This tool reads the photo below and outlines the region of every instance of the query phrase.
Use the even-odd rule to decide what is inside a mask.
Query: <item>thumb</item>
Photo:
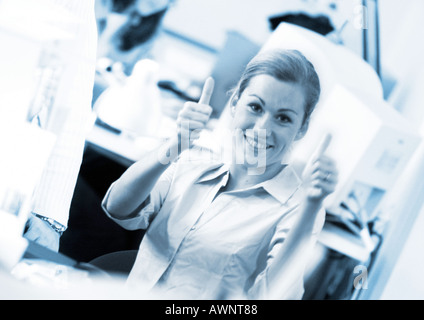
[[[306,165],[303,171],[302,176],[303,176],[308,173],[306,172],[309,170],[309,166],[311,166],[315,160],[317,160],[320,156],[324,154],[328,147],[332,139],[332,135],[330,133],[326,133],[320,141],[317,148],[315,150]]]
[[[214,80],[212,77],[208,77],[205,82],[199,102],[199,104],[204,104],[209,105],[210,101],[214,88]]]
[[[332,139],[332,135],[329,133],[327,133],[322,139],[319,144],[315,152],[314,153],[314,157],[312,158],[318,158],[325,153]]]

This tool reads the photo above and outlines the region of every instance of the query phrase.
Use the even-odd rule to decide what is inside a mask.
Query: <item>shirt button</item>
[[[196,226],[192,226],[190,230],[195,230],[196,228]]]

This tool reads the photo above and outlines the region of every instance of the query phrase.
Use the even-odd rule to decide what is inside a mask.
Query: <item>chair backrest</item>
[[[94,266],[108,273],[113,274],[128,275],[130,272],[134,264],[138,251],[139,250],[124,250],[126,251],[121,251],[109,253],[96,258],[90,261],[89,264]]]

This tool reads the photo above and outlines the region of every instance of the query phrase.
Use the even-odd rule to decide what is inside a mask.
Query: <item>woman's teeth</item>
[[[253,147],[259,149],[268,149],[272,147],[271,145],[267,145],[266,143],[259,142],[252,138],[247,136],[245,136],[246,141]]]

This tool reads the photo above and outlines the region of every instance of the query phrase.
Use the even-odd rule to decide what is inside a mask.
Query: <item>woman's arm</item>
[[[303,274],[303,271],[307,264],[311,247],[312,236],[317,216],[322,207],[322,204],[325,198],[334,191],[337,181],[337,172],[334,161],[323,154],[330,141],[330,137],[326,137],[321,144],[317,152],[303,174],[305,191],[305,197],[299,208],[297,220],[286,236],[283,243],[265,269],[265,274],[260,281],[266,281],[265,287],[267,288],[267,298],[276,299],[287,296],[287,292],[291,289],[293,283],[299,279],[299,274]],[[256,283],[256,285],[263,286],[265,283]]]
[[[304,270],[307,265],[312,246],[312,236],[317,214],[320,210],[323,202],[319,200],[306,200],[301,205],[298,219],[288,234],[282,245],[281,250],[279,250],[273,259],[273,262],[269,265],[266,278],[268,290],[267,294],[269,299],[281,299],[281,297],[291,296],[289,293],[292,288],[294,283],[299,280],[300,275],[303,277]]]
[[[128,168],[118,180],[114,184],[109,193],[105,206],[108,212],[115,218],[127,218],[146,200],[159,178],[178,154],[174,154],[173,150],[177,150],[178,144],[175,139],[168,141],[165,145],[152,152],[151,152]],[[173,157],[168,158],[168,163],[161,159],[166,159],[167,152],[172,152]]]
[[[211,113],[212,109],[208,104],[213,90],[214,83],[211,77],[205,83],[199,103],[187,102],[179,114],[177,119],[178,129],[176,136],[170,139],[167,143],[156,150],[150,153],[127,169],[124,173],[114,184],[113,188],[110,190],[106,205],[107,211],[116,218],[127,218],[146,200],[159,178],[169,166],[171,162],[177,158],[182,151],[191,147],[193,140],[197,139],[199,135],[199,131],[205,127]]]

